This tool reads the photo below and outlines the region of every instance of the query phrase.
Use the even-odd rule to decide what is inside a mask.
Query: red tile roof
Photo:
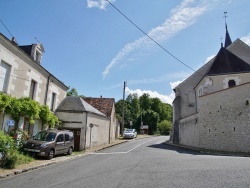
[[[112,109],[115,104],[115,99],[113,98],[96,98],[86,97],[82,97],[82,99],[98,110],[104,114],[108,117],[112,116],[111,115]]]

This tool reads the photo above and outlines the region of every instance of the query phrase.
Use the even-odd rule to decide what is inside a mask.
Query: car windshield
[[[128,133],[130,133],[134,131],[132,129],[128,129],[124,131]]]
[[[56,134],[57,133],[49,132],[40,132],[36,134],[33,138],[34,140],[47,141],[51,141],[55,140]]]

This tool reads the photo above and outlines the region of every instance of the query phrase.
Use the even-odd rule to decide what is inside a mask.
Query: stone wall
[[[179,122],[180,126],[180,144],[197,147],[215,150],[225,151],[240,152],[250,152],[250,86],[250,82],[233,88],[222,90],[221,91],[206,95],[198,98],[199,104],[199,113],[183,119]]]
[[[199,120],[200,124],[199,126],[201,142],[201,147],[211,149],[228,151],[232,151],[249,152],[250,150],[250,103],[250,82],[233,88],[227,89],[208,95],[199,98],[200,111],[199,112]]]
[[[191,146],[196,147],[200,147],[199,144],[199,127],[198,114],[193,114],[195,115],[190,116],[179,121],[179,143],[183,145]]]

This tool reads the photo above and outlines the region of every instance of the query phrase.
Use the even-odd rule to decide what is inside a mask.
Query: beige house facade
[[[10,40],[0,33],[0,91],[14,97],[18,98],[25,97],[29,97],[42,105],[48,105],[51,111],[53,112],[64,98],[65,98],[67,93],[68,87],[54,76],[41,65],[42,56],[44,52],[43,44],[34,44],[23,46],[17,44],[14,39]],[[30,136],[32,136],[42,129],[46,127],[46,125],[42,125],[42,123],[37,119],[34,125],[29,125],[29,120],[25,117],[21,117],[18,125],[20,129],[24,129],[28,131]],[[0,116],[0,130],[7,132],[9,131],[9,127],[8,122],[13,119],[7,114],[1,113]]]

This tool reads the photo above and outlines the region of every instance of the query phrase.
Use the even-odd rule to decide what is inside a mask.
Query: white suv
[[[136,138],[137,137],[137,133],[135,129],[127,129],[124,131],[123,138]]]

